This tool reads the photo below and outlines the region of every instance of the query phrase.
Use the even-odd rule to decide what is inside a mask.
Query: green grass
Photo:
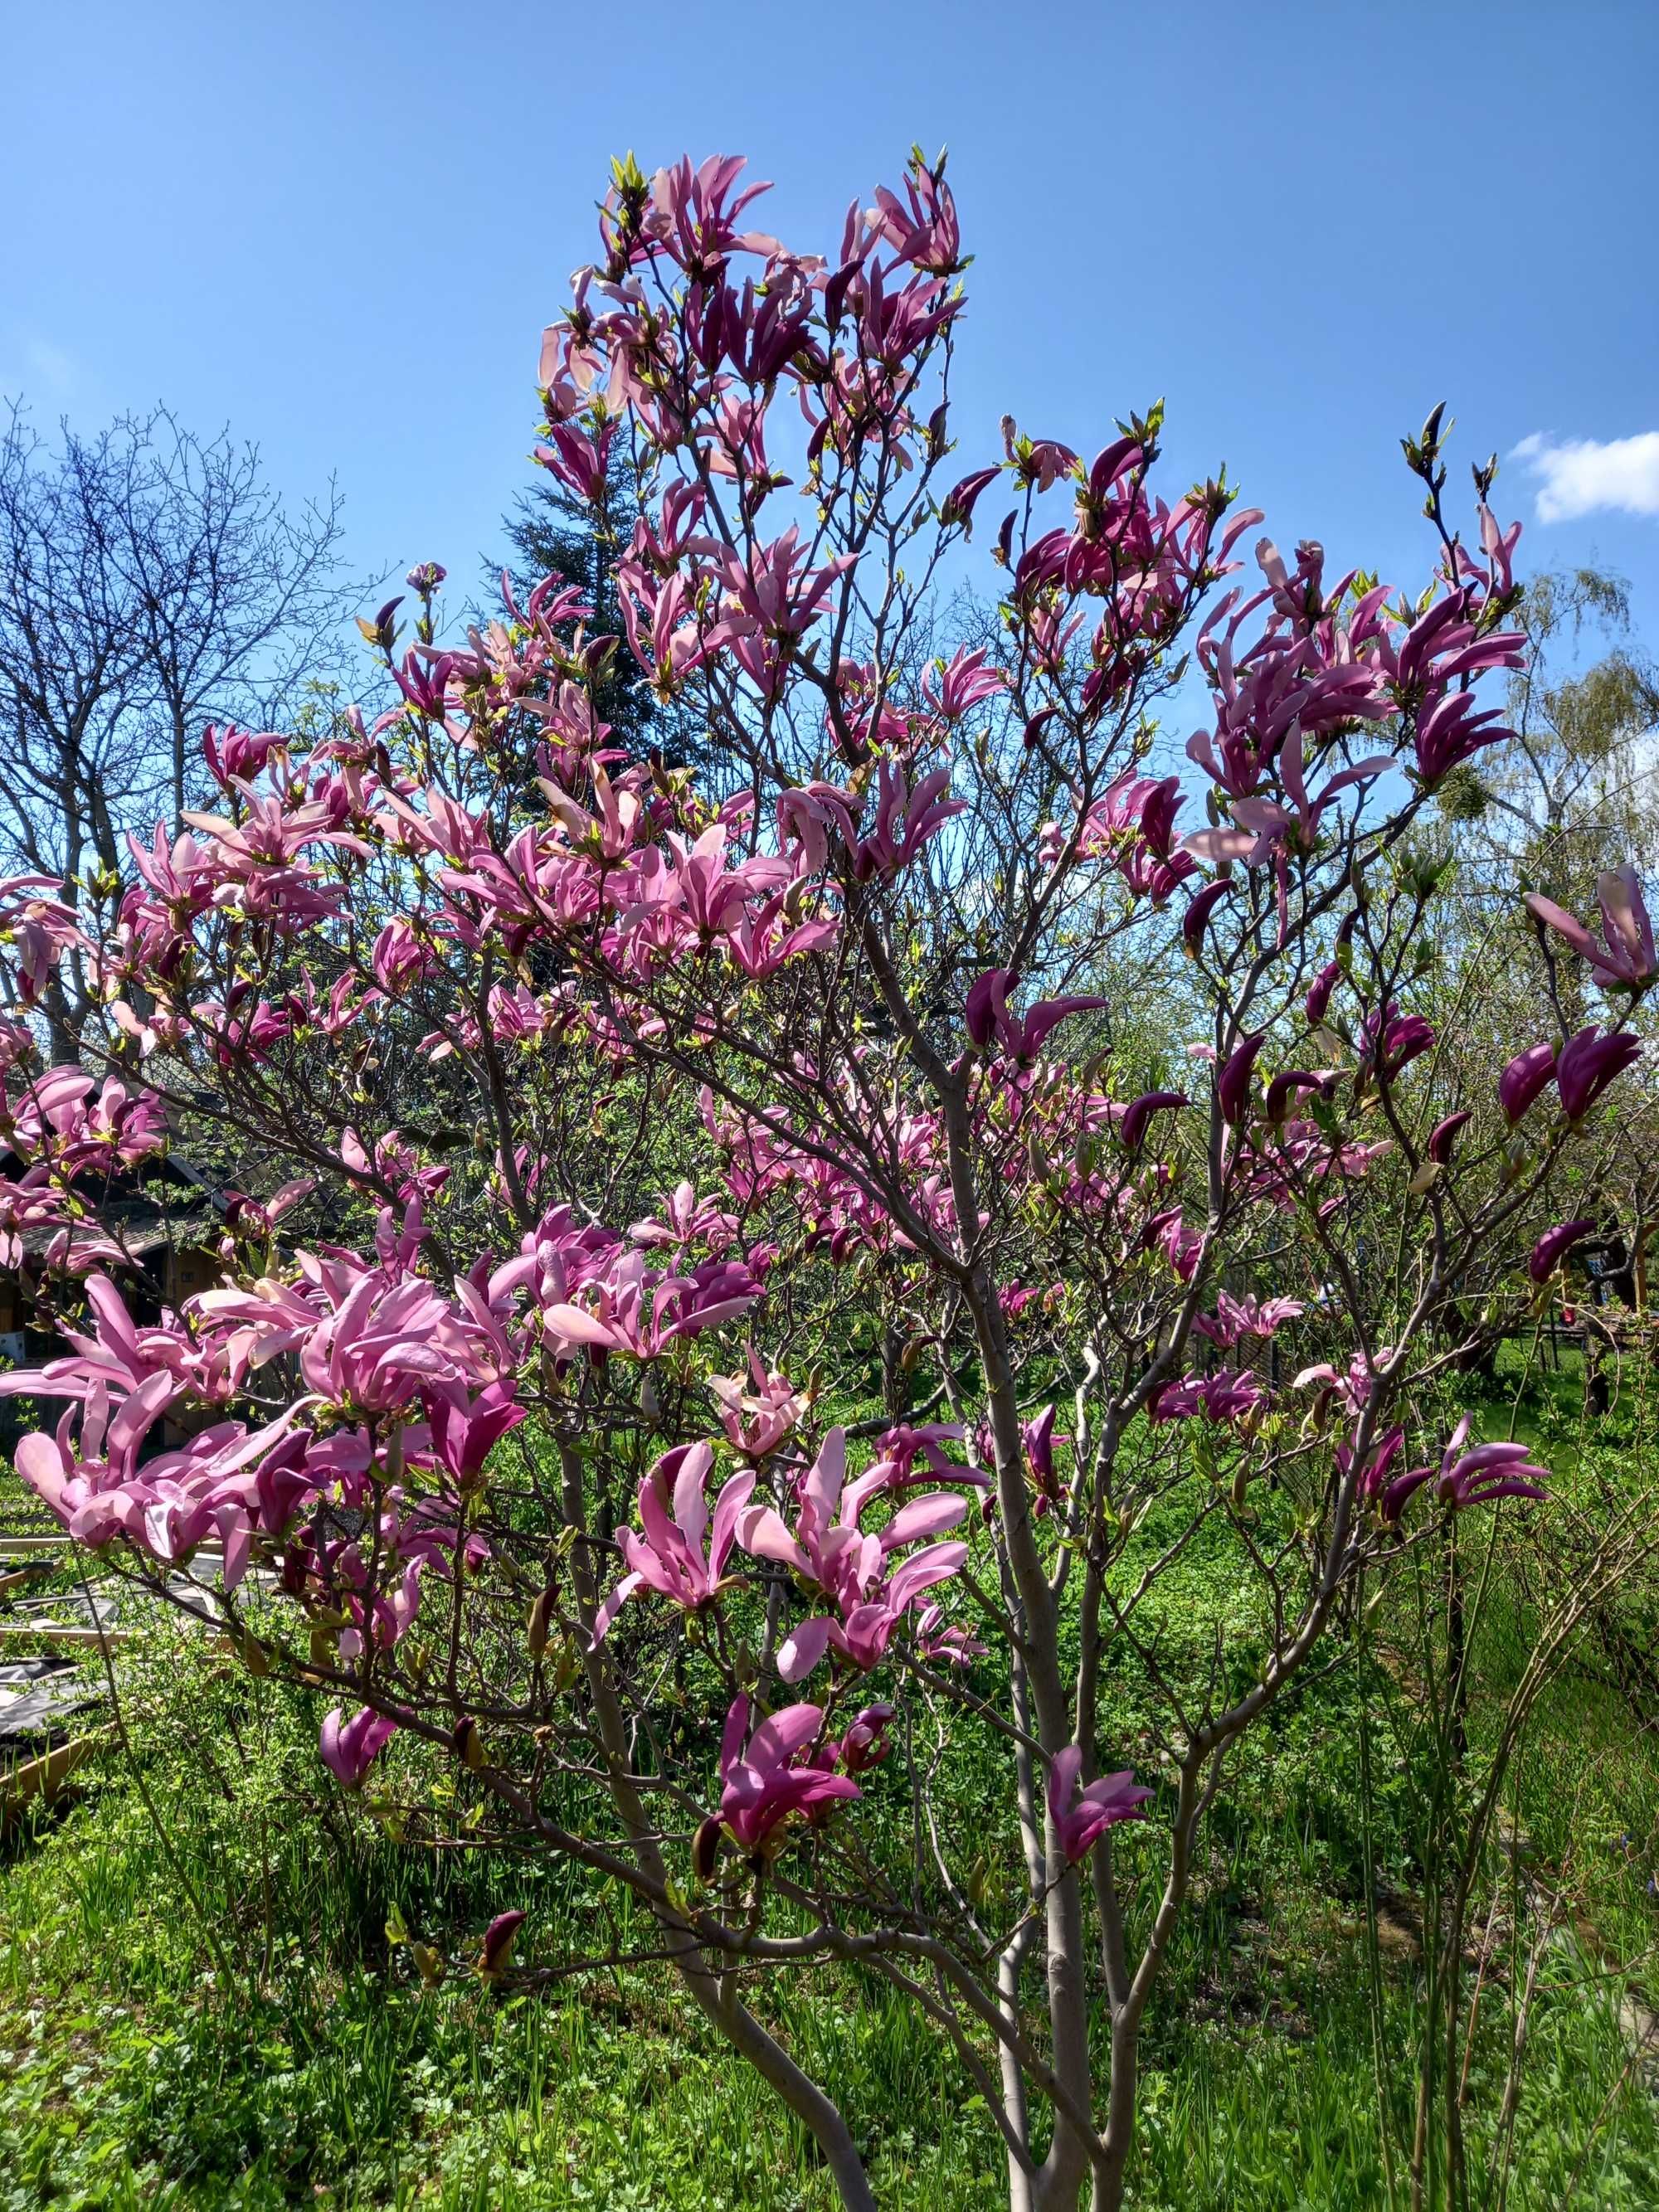
[[[149,1644],[123,1668],[130,1721],[161,1833],[112,1744],[76,1802],[13,1834],[0,1861],[0,2209],[404,2207],[827,2212],[834,2198],[807,2141],[653,1967],[613,1971],[502,1999],[469,1971],[483,1925],[508,1905],[527,1911],[519,1957],[531,1966],[607,1945],[622,1903],[559,1866],[404,1843],[336,1793],[315,1758],[318,1702],[255,1680],[191,1638]],[[1381,1887],[1408,1912],[1421,1875],[1411,1745],[1354,1661],[1273,1710],[1214,1809],[1187,1921],[1149,2020],[1133,2202],[1147,2211],[1388,2212],[1382,2144],[1407,2139],[1423,1991],[1408,1926],[1395,1921],[1382,1960],[1382,2128],[1365,1936],[1360,1715],[1372,1729],[1370,1827]],[[1615,1686],[1587,1668],[1566,1673],[1541,1703],[1516,1771],[1515,1812],[1539,1866],[1571,1891],[1577,1918],[1544,1960],[1523,2079],[1510,2202],[1521,2212],[1659,2204],[1659,2126],[1651,2081],[1631,2060],[1626,1984],[1646,1989],[1659,1869],[1659,1765]],[[842,1974],[758,1996],[811,2067],[837,2083],[870,2162],[878,2201],[915,2212],[974,2212],[1004,2202],[996,2132],[937,2039],[890,1994]],[[1261,1625],[1218,1523],[1188,1551],[1157,1598],[1166,1654],[1199,1658],[1218,1617],[1230,1669],[1247,1676],[1261,1650]],[[1617,1419],[1589,1440],[1579,1431],[1576,1378],[1550,1370],[1530,1390],[1525,1413],[1564,1481],[1632,1448]],[[1470,1729],[1477,1748],[1527,1627],[1524,1600],[1504,1592],[1483,1630]],[[1502,2087],[1510,2030],[1499,1976],[1470,2063],[1468,2112],[1477,2165]],[[952,1769],[962,1818],[995,1829],[1004,1777],[971,1743]],[[1126,1654],[1111,1675],[1126,1758],[1138,1755],[1145,1692]],[[432,1991],[386,1927],[393,1912],[453,1962]],[[401,1786],[414,1794],[438,1779],[400,1745]],[[1151,1865],[1154,1839],[1124,1837],[1123,1863]],[[216,1965],[185,1890],[221,1936]],[[866,1812],[884,1820],[878,1776]]]

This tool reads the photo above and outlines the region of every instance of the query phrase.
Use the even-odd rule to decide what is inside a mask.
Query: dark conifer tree
[[[582,592],[594,612],[586,631],[590,638],[615,638],[615,647],[597,681],[596,710],[613,731],[613,742],[634,760],[655,757],[666,768],[682,767],[695,757],[694,716],[687,705],[661,701],[629,649],[612,571],[615,561],[631,537],[640,503],[638,479],[631,458],[618,444],[611,459],[603,514],[597,518],[587,504],[550,475],[520,495],[503,528],[512,551],[507,565],[516,594],[526,595],[541,578],[553,574]]]

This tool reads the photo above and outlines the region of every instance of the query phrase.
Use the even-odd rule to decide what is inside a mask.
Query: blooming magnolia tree
[[[6,1235],[46,1231],[66,1353],[6,1384],[64,1410],[17,1449],[19,1471],[81,1540],[216,1588],[251,1665],[333,1692],[320,1754],[346,1788],[386,1801],[413,1741],[459,1762],[483,1833],[568,1858],[629,1891],[688,1995],[812,2132],[848,2206],[875,2201],[835,2081],[813,2080],[773,2021],[766,1973],[859,1972],[901,1990],[951,2048],[1001,2131],[1012,2206],[1118,2205],[1134,2129],[1137,2046],[1231,1750],[1342,1627],[1348,1595],[1453,1516],[1547,1493],[1523,1448],[1435,1420],[1473,1290],[1493,1325],[1536,1311],[1577,1234],[1552,1199],[1638,1043],[1626,1018],[1656,966],[1635,878],[1605,884],[1601,933],[1540,908],[1607,1000],[1596,1024],[1534,1037],[1460,1097],[1413,993],[1429,965],[1436,787],[1501,733],[1481,679],[1516,665],[1510,531],[1480,501],[1467,543],[1445,514],[1438,412],[1407,455],[1427,489],[1429,580],[1408,592],[1258,543],[1224,482],[1158,489],[1158,411],[1117,427],[1091,460],[1004,421],[1002,455],[958,451],[950,390],[966,264],[944,171],[917,158],[818,255],[762,234],[736,160],[613,174],[595,263],[543,342],[544,466],[598,501],[619,440],[653,493],[614,562],[626,636],[591,636],[579,594],[547,583],[457,647],[437,642],[435,567],[411,572],[416,629],[399,658],[396,600],[368,626],[401,703],[314,741],[210,732],[222,806],[134,848],[128,884],[7,885]],[[134,1321],[100,1191],[185,1129],[219,1127],[264,1181],[224,1204],[222,1282],[152,1326]],[[1266,1626],[1260,1664],[1173,1673],[1149,1626],[1152,1594],[1200,1529],[1229,1546]],[[720,788],[619,753],[592,701],[619,654],[706,721]],[[39,1069],[31,1007],[70,953],[98,977],[104,1012],[75,1066]],[[928,657],[935,586],[982,561],[999,573],[999,645]],[[1211,700],[1186,778],[1149,771],[1158,717],[1201,683]],[[938,1813],[969,1745],[1002,1773],[970,1836]],[[1120,987],[1152,975],[1187,1054],[1154,1066]],[[535,1984],[531,1938],[492,1928],[483,1969]],[[1112,1682],[1128,1662],[1154,1718],[1130,1744]]]

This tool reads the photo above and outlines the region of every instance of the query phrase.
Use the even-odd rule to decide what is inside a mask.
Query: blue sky
[[[0,276],[0,392],[25,392],[43,425],[66,411],[80,426],[163,398],[192,425],[256,436],[278,485],[295,498],[337,475],[360,571],[440,558],[468,589],[529,466],[537,338],[593,243],[592,209],[611,154],[633,148],[647,168],[681,152],[742,151],[776,185],[766,222],[803,248],[833,244],[847,201],[897,175],[910,142],[947,143],[973,267],[955,422],[963,465],[997,455],[999,416],[1091,451],[1119,414],[1165,394],[1171,480],[1227,465],[1283,543],[1319,535],[1334,560],[1416,579],[1429,555],[1396,440],[1443,397],[1458,420],[1457,484],[1471,459],[1537,438],[1534,465],[1508,463],[1496,503],[1526,517],[1530,566],[1598,556],[1632,577],[1649,641],[1659,647],[1659,285],[1655,285],[1659,10],[1650,4],[750,4],[578,9],[520,4],[88,4],[10,11]]]

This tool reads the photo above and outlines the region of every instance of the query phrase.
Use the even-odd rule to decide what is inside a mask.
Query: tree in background
[[[1595,1017],[1595,991],[1581,962],[1562,957],[1559,937],[1514,895],[1517,885],[1559,912],[1589,913],[1607,890],[1620,899],[1615,872],[1626,866],[1650,876],[1659,856],[1659,674],[1634,631],[1627,585],[1615,575],[1588,567],[1535,575],[1521,590],[1512,618],[1528,642],[1525,664],[1510,673],[1504,734],[1447,781],[1440,793],[1440,842],[1450,865],[1436,921],[1436,953],[1450,1012],[1439,1050],[1479,1061],[1534,1019],[1540,1002],[1550,1003],[1562,1034],[1572,1035]],[[1595,1213],[1609,1255],[1626,1255],[1629,1265],[1611,1267],[1610,1281],[1633,1292],[1654,1218],[1656,1139],[1650,1113],[1632,1099],[1618,1134],[1622,1163],[1606,1188],[1583,1194],[1579,1209]],[[1488,1334],[1483,1358],[1495,1354],[1497,1340]]]
[[[638,762],[655,756],[669,769],[685,766],[696,751],[697,719],[684,698],[659,694],[646,672],[623,646],[623,619],[614,568],[646,503],[646,490],[632,454],[618,444],[610,453],[599,500],[586,501],[550,473],[520,495],[504,526],[514,556],[509,570],[520,604],[543,577],[556,577],[580,593],[592,611],[586,625],[592,641],[611,641],[596,659],[589,683],[596,709],[629,760]]]
[[[123,418],[90,439],[64,428],[56,445],[36,433],[15,407],[0,439],[0,849],[11,866],[60,881],[71,904],[80,899],[90,871],[118,880],[125,860],[125,831],[152,832],[159,817],[174,825],[204,784],[200,744],[204,723],[292,720],[302,694],[328,667],[330,634],[341,615],[339,495],[290,512],[265,479],[258,448],[222,434],[204,441],[164,410]],[[70,1045],[87,1002],[86,977],[74,958],[54,976],[49,1005],[60,1051]]]
[[[1587,567],[1567,572],[1545,572],[1527,582],[1513,617],[1528,641],[1526,665],[1511,676],[1507,737],[1448,792],[1449,811],[1474,826],[1470,847],[1531,868],[1553,896],[1570,896],[1600,869],[1630,856],[1650,866],[1659,855],[1659,672],[1633,635],[1628,585],[1615,574]],[[1586,661],[1582,648],[1591,640],[1607,648]]]

